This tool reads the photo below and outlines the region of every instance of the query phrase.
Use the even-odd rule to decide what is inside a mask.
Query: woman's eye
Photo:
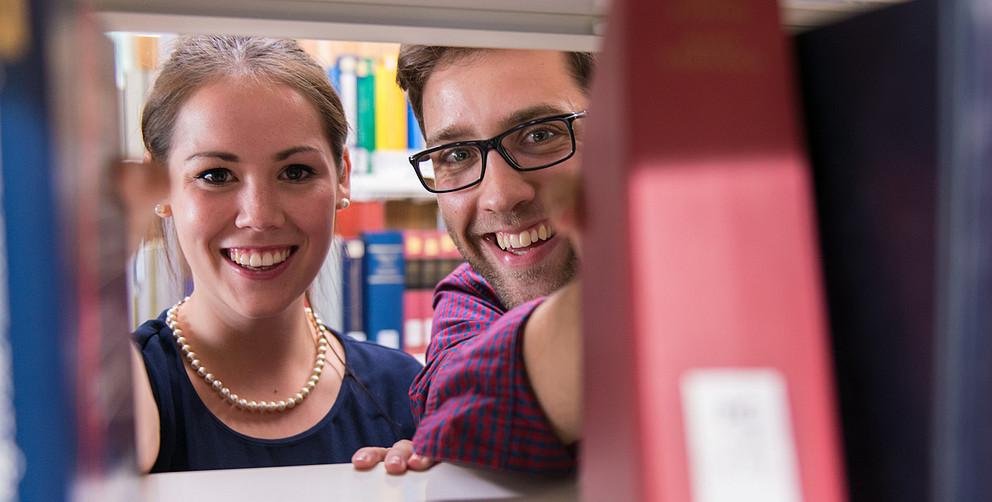
[[[315,174],[315,170],[311,167],[299,164],[294,164],[284,168],[283,175],[288,181],[301,181],[307,179]]]
[[[228,169],[222,168],[215,168],[204,171],[196,176],[197,179],[201,179],[207,183],[213,185],[220,185],[229,182],[233,180],[233,174]]]

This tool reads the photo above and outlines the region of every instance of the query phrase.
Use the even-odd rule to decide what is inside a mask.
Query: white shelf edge
[[[600,37],[592,35],[530,31],[467,29],[421,25],[367,24],[339,22],[212,16],[112,11],[103,11],[96,14],[104,25],[104,31],[119,31],[149,33],[231,33],[275,37],[421,44],[503,48],[534,48],[576,51],[598,51],[601,42]]]

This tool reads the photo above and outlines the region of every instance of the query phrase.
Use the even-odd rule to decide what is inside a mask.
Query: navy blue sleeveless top
[[[133,334],[144,361],[160,417],[160,450],[151,472],[301,465],[349,462],[357,449],[367,446],[390,446],[398,440],[412,438],[414,426],[407,390],[421,366],[414,358],[400,351],[334,334],[344,347],[347,370],[336,400],[324,418],[307,431],[282,439],[258,439],[238,433],[223,423],[209,411],[196,393],[185,370],[170,328],[164,323],[165,312],[159,318],[145,322]]]

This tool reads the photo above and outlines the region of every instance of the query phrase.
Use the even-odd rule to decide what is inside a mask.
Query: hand
[[[585,222],[585,213],[581,174],[577,173],[556,173],[556,183],[548,187],[543,196],[543,202],[550,211],[550,218],[557,233],[569,239],[578,257],[582,259],[582,228]]]
[[[367,447],[359,449],[352,458],[353,467],[360,470],[367,470],[373,468],[379,463],[385,461],[385,470],[391,474],[404,474],[407,470],[420,471],[425,471],[437,463],[428,457],[421,456],[414,453],[412,441],[403,439],[397,442],[389,449],[381,447]]]

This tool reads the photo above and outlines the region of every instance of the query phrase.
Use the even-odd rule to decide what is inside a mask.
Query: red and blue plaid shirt
[[[435,459],[495,469],[557,474],[574,472],[577,461],[573,450],[559,441],[530,384],[523,359],[523,328],[530,315],[543,298],[534,300],[507,311],[489,284],[467,264],[462,264],[435,288],[432,336],[426,357],[426,365],[416,378],[409,391],[415,420],[419,421],[413,440],[415,452]]]

